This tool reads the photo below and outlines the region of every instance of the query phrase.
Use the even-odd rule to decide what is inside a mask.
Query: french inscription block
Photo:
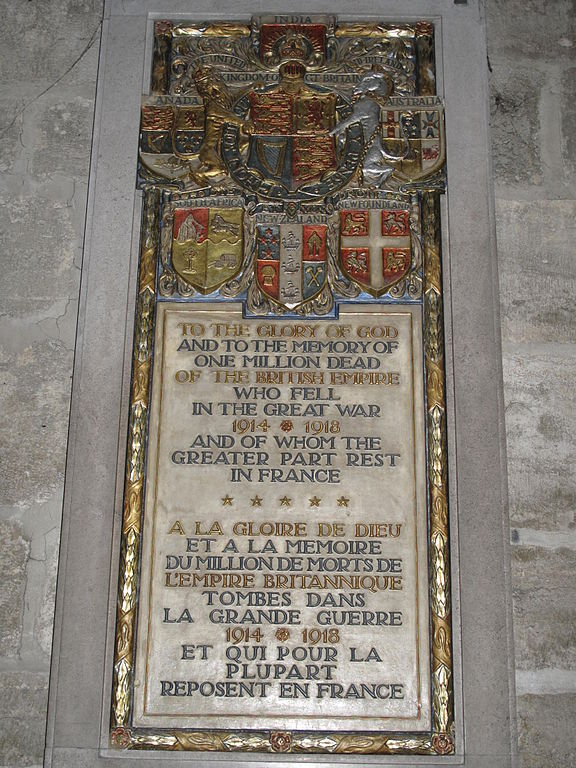
[[[133,355],[113,685],[111,746],[132,749],[448,755],[455,752],[454,734],[439,196],[445,190],[443,105],[435,92],[433,24],[352,23],[318,15],[200,23],[156,21],[151,91],[142,104],[138,181],[144,201]]]

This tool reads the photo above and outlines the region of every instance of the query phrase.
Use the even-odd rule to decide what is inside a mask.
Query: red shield
[[[256,280],[261,291],[277,303],[290,308],[298,306],[312,299],[320,293],[326,284],[327,268],[327,254],[326,245],[327,225],[287,224],[270,223],[257,226]]]

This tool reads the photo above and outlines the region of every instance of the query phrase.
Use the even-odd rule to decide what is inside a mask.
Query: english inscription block
[[[111,744],[119,748],[320,753],[453,754],[454,746],[444,367],[439,197],[444,190],[445,144],[442,103],[435,93],[433,24],[352,23],[318,15],[200,23],[156,22],[151,94],[142,105],[138,184],[144,197],[126,473],[113,689]]]

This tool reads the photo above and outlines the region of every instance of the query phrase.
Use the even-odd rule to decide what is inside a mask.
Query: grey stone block
[[[26,566],[30,550],[29,543],[22,537],[22,524],[15,520],[0,520],[0,573],[2,573],[2,588],[0,592],[0,655],[7,656],[17,656],[21,641],[23,605],[26,582]]]
[[[576,173],[576,66],[565,70],[563,78],[562,113],[562,139],[563,161],[572,174]]]
[[[546,550],[533,547],[512,547],[512,575],[514,602],[516,665],[517,669],[543,669],[547,668],[576,669],[576,583],[573,576],[576,571],[576,552],[569,550]]]
[[[544,76],[531,67],[519,65],[514,62],[505,60],[495,63],[489,80],[491,97],[490,114],[492,154],[495,182],[505,184],[540,184],[542,180],[542,164],[540,142],[539,105],[540,91],[544,84]]]
[[[576,730],[572,724],[576,721],[576,695],[558,695],[530,696],[518,697],[519,733],[519,768],[573,768],[576,764]]]
[[[16,197],[0,193],[0,246],[3,262],[3,278],[0,285],[0,301],[4,311],[9,311],[12,316],[27,315],[49,310],[57,299],[76,295],[78,288],[78,271],[73,265],[82,241],[76,230],[74,218],[75,210],[63,200],[28,196]]]
[[[38,765],[42,763],[44,740],[45,720],[44,716],[47,698],[47,673],[15,672],[4,672],[0,678],[0,765],[9,768]]]
[[[510,520],[512,526],[546,531],[567,532],[576,528],[576,479],[573,472],[576,461],[576,450],[573,437],[576,430],[576,413],[573,400],[574,380],[576,373],[576,350],[573,345],[558,345],[548,350],[544,344],[538,353],[532,353],[524,346],[515,347],[504,345],[504,370],[508,464],[509,472]]]
[[[44,338],[29,344],[22,343],[19,349],[4,352],[0,357],[3,385],[0,391],[0,429],[3,435],[3,444],[1,482],[1,495],[4,505],[18,505],[21,510],[49,498],[56,490],[60,490],[63,480],[67,431],[67,422],[72,354],[61,342]]]
[[[570,342],[576,340],[576,312],[574,306],[574,296],[576,292],[576,266],[574,260],[574,244],[576,237],[576,200],[545,200],[526,202],[499,199],[496,203],[502,333],[504,341],[541,341]]]
[[[38,0],[34,3],[5,1],[1,3],[3,22],[0,29],[0,49],[2,53],[2,69],[4,82],[36,80],[39,86],[38,92],[47,88],[71,69],[68,83],[78,82],[87,76],[92,83],[94,78],[93,71],[84,71],[78,64],[74,65],[88,46],[97,46],[103,4],[98,0],[63,0],[56,2],[49,0]]]
[[[518,56],[525,56],[532,60],[538,59],[547,60],[562,58],[570,58],[573,53],[572,45],[575,37],[576,17],[572,0],[487,0],[487,14],[488,50],[492,59],[498,52]]]
[[[576,530],[576,480],[571,476],[562,477],[560,473],[554,472],[549,475],[545,472],[534,473],[530,467],[523,467],[521,461],[512,461],[508,463],[510,468],[509,481],[511,525],[515,528],[529,528],[539,531],[556,531],[564,533]]]
[[[87,176],[89,163],[94,104],[89,89],[86,94],[80,93],[76,94],[66,93],[47,102],[43,110],[28,111],[25,119],[32,120],[39,129],[39,134],[34,149],[30,172],[37,177],[50,176],[54,174],[62,174],[74,178],[83,178]]]
[[[0,683],[0,713],[8,714],[12,717],[41,716],[45,708],[47,696],[48,682],[48,675],[44,672],[5,672]]]

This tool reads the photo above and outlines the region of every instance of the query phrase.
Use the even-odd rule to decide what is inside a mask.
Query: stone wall
[[[575,14],[572,0],[488,0],[489,63],[492,86],[493,161],[496,193],[511,514],[512,569],[521,763],[522,768],[565,768],[576,764],[576,584],[576,509],[574,376],[576,372],[575,313],[573,305],[576,271],[571,247],[575,233],[576,129],[574,39]],[[4,266],[0,288],[0,426],[4,440],[0,461],[0,571],[4,576],[0,600],[0,766],[41,766],[69,403],[101,13],[101,0],[1,0],[0,59],[5,86],[0,96],[0,233]]]
[[[576,57],[576,9],[573,0],[488,0],[487,11],[493,159],[496,205],[507,439],[519,747],[521,768],[565,768],[576,765],[576,563],[576,341],[576,253]]]
[[[100,0],[1,0],[0,7],[0,68],[3,84],[0,96],[0,229],[2,268],[0,287],[0,428],[2,439],[0,458],[0,666],[0,766],[39,766],[42,761],[57,563],[71,382],[97,66],[101,5]]]

